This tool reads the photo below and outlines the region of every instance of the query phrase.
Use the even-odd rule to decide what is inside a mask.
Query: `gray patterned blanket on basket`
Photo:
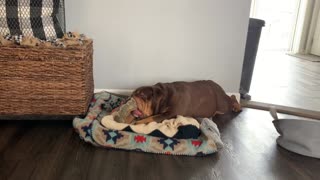
[[[215,123],[211,120],[206,118],[201,121],[200,128],[201,133],[197,139],[178,139],[167,137],[158,137],[126,131],[116,130],[105,128],[100,122],[103,117],[109,114],[115,108],[119,106],[124,99],[106,92],[101,92],[99,93],[95,93],[91,103],[87,114],[84,118],[76,117],[73,121],[73,125],[75,129],[79,134],[80,138],[86,142],[98,146],[108,148],[139,151],[143,152],[163,154],[178,155],[201,156],[211,154],[216,152],[224,146],[221,140],[219,131]]]

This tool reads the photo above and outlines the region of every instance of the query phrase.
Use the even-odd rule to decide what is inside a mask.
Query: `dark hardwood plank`
[[[225,115],[213,119],[219,126],[225,147],[219,153],[204,157],[171,156],[141,153],[118,150],[109,150],[92,146],[83,142],[73,130],[70,121],[0,121],[0,180],[33,179],[39,180],[74,179],[80,180],[91,179],[99,180],[106,179],[184,179],[228,179],[232,180],[253,179],[265,180],[274,179],[318,179],[320,175],[320,160],[302,156],[292,153],[276,145],[275,141],[278,135],[273,126],[271,117],[268,112],[250,109],[245,109],[239,115]]]

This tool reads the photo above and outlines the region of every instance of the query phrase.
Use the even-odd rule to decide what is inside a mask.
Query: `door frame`
[[[298,31],[301,31],[302,28],[298,27],[302,25],[303,25],[302,20],[299,20],[300,16],[301,12],[304,8],[301,8],[303,4],[303,1],[310,1],[308,0],[297,0],[296,5],[294,12],[294,23],[290,33],[290,38],[288,42],[287,51],[289,52],[293,52],[295,48],[296,49],[299,49],[300,43],[300,39],[301,39],[299,34],[302,34]],[[256,15],[256,1],[258,0],[251,0],[250,17],[255,17]],[[299,40],[299,42],[296,41]],[[310,0],[313,1],[315,0]],[[306,6],[306,3],[305,4]]]
[[[318,0],[300,0],[299,11],[298,9],[297,15],[297,19],[296,28],[295,32],[292,37],[292,43],[289,50],[289,54],[296,54],[309,55],[311,50],[313,39],[314,36],[320,9],[320,1]]]

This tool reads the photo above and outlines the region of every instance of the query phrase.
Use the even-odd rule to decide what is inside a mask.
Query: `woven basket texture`
[[[0,46],[0,115],[82,115],[86,113],[88,106],[93,95],[94,82],[93,81],[93,44],[92,40],[88,40],[81,46],[77,46],[64,48],[44,47],[37,46],[33,47],[21,46],[16,45],[10,46]]]

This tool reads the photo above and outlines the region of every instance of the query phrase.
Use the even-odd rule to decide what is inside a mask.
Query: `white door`
[[[314,33],[314,37],[313,37],[311,49],[310,53],[314,55],[320,56],[320,12],[317,19],[317,23],[316,28]]]

